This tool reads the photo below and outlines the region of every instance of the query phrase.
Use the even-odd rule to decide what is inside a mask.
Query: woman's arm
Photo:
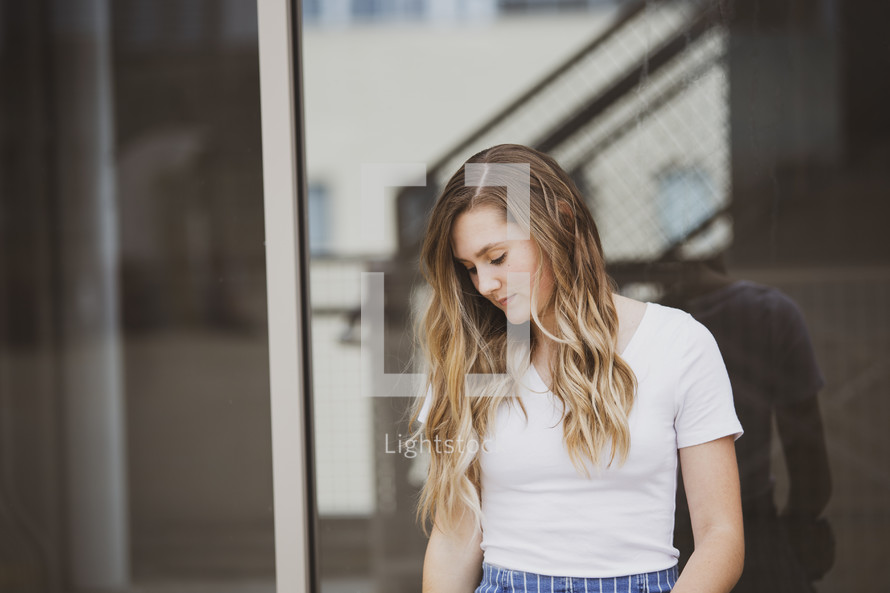
[[[680,464],[689,507],[694,539],[694,550],[675,586],[672,593],[725,593],[730,591],[741,576],[744,560],[744,538],[739,486],[739,478],[733,436],[727,436],[722,438],[702,444],[679,449]]]
[[[435,521],[428,543],[424,561],[422,583],[422,593],[472,593],[481,581],[483,557],[481,547],[482,532],[476,529],[470,513],[466,511],[456,527],[446,533],[439,529]]]
[[[817,397],[814,392],[810,397],[791,404],[777,405],[775,409],[779,437],[783,445],[789,477],[790,488],[786,512],[790,514],[814,520],[822,514],[830,498],[832,486],[822,420]]]

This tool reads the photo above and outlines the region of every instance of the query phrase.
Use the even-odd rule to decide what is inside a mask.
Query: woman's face
[[[507,223],[505,213],[492,206],[480,206],[459,215],[453,226],[451,244],[454,258],[467,269],[474,285],[478,292],[504,311],[510,323],[519,324],[528,321],[531,316],[531,286],[537,269],[543,265],[542,276],[536,295],[539,317],[543,320],[548,317],[540,308],[547,302],[553,289],[553,275],[548,263],[540,261],[535,243],[530,239],[508,239],[508,227],[518,231],[519,227],[513,223]],[[508,284],[508,274],[527,273],[526,280],[521,280],[523,276],[513,277]]]

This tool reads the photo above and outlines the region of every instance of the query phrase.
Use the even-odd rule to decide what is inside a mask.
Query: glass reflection
[[[832,0],[575,2],[474,4],[447,2],[353,4],[322,0],[305,4],[304,47],[308,170],[312,187],[323,188],[327,220],[316,233],[326,250],[312,261],[313,331],[320,539],[317,543],[325,590],[419,590],[425,542],[413,518],[415,495],[426,476],[424,458],[387,453],[386,445],[407,432],[404,400],[362,401],[358,330],[360,271],[386,271],[388,372],[410,369],[411,308],[423,292],[414,269],[426,214],[442,182],[469,154],[503,141],[528,144],[551,153],[569,171],[587,197],[600,228],[611,271],[626,295],[685,308],[712,328],[731,370],[746,435],[738,441],[749,526],[749,563],[738,591],[763,589],[763,579],[780,579],[783,590],[828,592],[880,586],[888,508],[887,372],[889,255],[882,225],[887,218],[890,89],[880,75],[889,65],[878,24],[890,18],[890,6]],[[425,162],[428,186],[387,192],[391,226],[382,243],[362,239],[361,164]],[[686,551],[682,515],[675,544]]]
[[[0,421],[0,591],[273,591],[274,557],[256,8],[251,0],[204,1],[80,0],[65,2],[20,2],[0,1],[0,104],[4,113],[0,170]]]
[[[829,522],[822,516],[830,500],[831,479],[822,419],[817,395],[825,385],[802,312],[789,297],[776,288],[744,280],[732,280],[727,274],[721,257],[709,262],[688,262],[667,287],[661,303],[687,311],[710,330],[720,347],[733,387],[736,412],[745,429],[745,439],[736,442],[745,525],[745,571],[733,591],[742,592],[778,588],[784,591],[813,591],[811,583],[824,577],[834,562],[834,537]],[[776,507],[772,461],[773,418],[777,428],[788,484],[787,500],[780,513]],[[693,532],[682,487],[678,493],[675,544],[681,552],[681,565],[693,550]]]

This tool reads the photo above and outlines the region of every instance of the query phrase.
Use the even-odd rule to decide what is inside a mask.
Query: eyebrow
[[[502,245],[506,241],[500,241],[496,242],[489,243],[482,247],[475,255],[477,258],[480,257],[485,253],[495,247]],[[455,257],[456,260],[463,262],[472,263],[462,259]]]

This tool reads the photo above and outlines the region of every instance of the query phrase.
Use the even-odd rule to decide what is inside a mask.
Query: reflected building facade
[[[386,272],[387,372],[411,367],[411,315],[423,293],[415,268],[425,217],[443,179],[479,149],[501,142],[522,142],[551,153],[575,178],[600,226],[610,271],[626,296],[683,307],[711,327],[739,385],[768,374],[769,397],[756,390],[738,409],[748,433],[738,442],[752,542],[761,538],[782,549],[750,562],[741,586],[776,574],[767,561],[781,558],[783,590],[827,593],[879,587],[890,533],[888,402],[890,244],[886,239],[890,189],[890,61],[882,28],[890,19],[887,5],[865,0],[677,0],[520,2],[512,0],[305,0],[300,38],[305,69],[310,277],[317,540],[315,548],[322,591],[418,591],[426,541],[413,516],[425,458],[390,454],[385,446],[408,432],[405,400],[361,398],[360,272]],[[272,591],[275,567],[256,3],[248,0],[79,0],[68,2],[0,0],[0,477],[0,591],[172,590],[185,585],[223,591]],[[360,193],[362,163],[411,161],[427,164],[428,186],[386,192],[388,234],[380,244],[363,241]],[[680,517],[676,546],[686,552]]]
[[[243,590],[246,581],[271,591],[274,587],[274,559],[269,391],[256,4],[252,2],[167,2],[83,0],[68,2],[4,2],[0,3],[0,99],[3,116],[0,173],[0,376],[0,591],[167,590],[173,584],[215,582],[219,590]]]
[[[749,334],[759,328],[773,352],[756,352],[741,361],[767,360],[770,392],[738,403],[751,428],[737,444],[751,478],[745,481],[751,543],[769,541],[772,546],[752,555],[738,591],[762,590],[763,579],[778,578],[788,590],[844,591],[878,582],[881,542],[887,541],[886,475],[887,445],[880,428],[886,421],[887,288],[890,248],[880,227],[888,213],[884,196],[889,195],[887,113],[875,102],[890,100],[887,82],[875,74],[886,70],[888,56],[875,25],[888,17],[886,9],[867,2],[739,0],[735,2],[628,2],[573,12],[576,20],[588,19],[593,33],[573,39],[574,49],[539,72],[527,72],[523,88],[471,119],[478,105],[442,99],[399,103],[398,114],[386,120],[396,139],[416,149],[427,164],[428,186],[392,192],[399,223],[388,263],[369,262],[362,269],[387,272],[388,299],[407,304],[423,292],[414,270],[426,213],[444,179],[468,156],[497,142],[522,142],[550,152],[576,178],[600,227],[609,268],[625,295],[686,308],[703,319],[719,309],[721,290],[772,294],[750,327],[734,312],[714,330],[729,361],[735,357],[732,344],[752,342]],[[332,582],[343,575],[390,590],[417,590],[424,545],[412,516],[416,494],[425,476],[424,460],[381,455],[383,434],[406,434],[405,404],[373,402],[375,490],[380,498],[368,521],[331,510],[320,515],[322,576]],[[310,174],[323,179],[325,155],[344,156],[313,137],[312,120],[331,133],[349,130],[355,141],[399,163],[415,155],[391,149],[379,135],[363,132],[364,114],[338,124],[312,108],[312,65],[346,66],[312,49],[326,47],[324,30],[310,25],[306,45]],[[412,308],[388,308],[390,372],[406,367]],[[422,88],[451,73],[449,61],[429,58],[424,69],[386,73],[387,86],[404,90]],[[440,148],[407,142],[415,108],[428,138],[437,121],[459,112],[469,121],[454,135],[442,131]],[[533,15],[506,11],[502,5],[478,36],[479,47],[504,48],[502,32]],[[432,32],[415,52],[452,55],[466,77],[483,68],[459,57],[463,37],[451,47]],[[699,270],[722,260],[721,283],[692,282]],[[380,47],[368,28],[352,28],[356,47]],[[399,35],[400,26],[376,22],[380,37]],[[331,252],[357,254],[352,243],[336,243]],[[330,198],[355,205],[350,192],[334,191]],[[539,26],[559,30],[557,15]],[[676,545],[688,555],[680,525]],[[751,369],[742,369],[739,384],[750,382]],[[504,85],[516,79],[505,65]],[[769,336],[794,327],[793,336]],[[351,316],[344,311],[342,323],[349,329]]]

